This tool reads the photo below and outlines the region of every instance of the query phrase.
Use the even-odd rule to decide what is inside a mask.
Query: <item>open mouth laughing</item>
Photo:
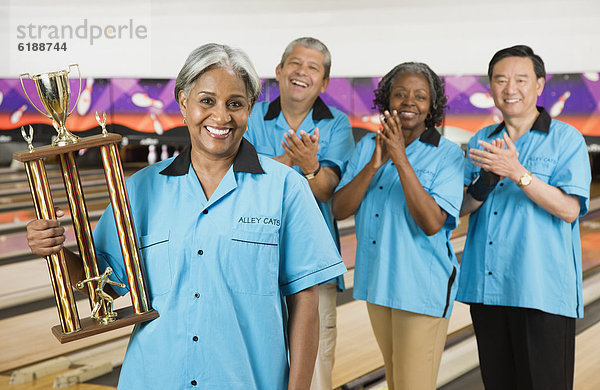
[[[504,102],[510,104],[516,103],[520,101],[522,99],[516,98],[512,98],[508,99],[504,99]]]
[[[400,111],[399,113],[398,111],[398,116],[402,119],[412,119],[416,117],[417,115],[417,113],[404,111]]]
[[[292,79],[291,82],[294,85],[299,86],[305,88],[309,87],[308,86],[308,84],[302,81],[296,79]]]
[[[211,136],[218,138],[222,138],[225,137],[231,132],[232,128],[226,127],[219,127],[205,126],[205,128]]]

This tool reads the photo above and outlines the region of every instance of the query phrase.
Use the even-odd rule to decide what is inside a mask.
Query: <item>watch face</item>
[[[520,186],[526,186],[530,184],[532,180],[532,176],[529,174],[525,174],[527,175],[523,175],[520,179],[520,183],[519,181]]]

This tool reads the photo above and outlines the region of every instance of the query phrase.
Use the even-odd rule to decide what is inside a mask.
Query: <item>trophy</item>
[[[151,308],[146,286],[144,269],[124,181],[124,177],[117,144],[121,141],[122,136],[106,132],[106,113],[102,120],[96,112],[96,118],[102,129],[102,134],[81,138],[70,133],[64,125],[69,114],[70,91],[68,74],[71,68],[79,65],[69,65],[70,69],[30,76],[26,73],[20,75],[21,84],[28,100],[38,111],[51,120],[58,134],[51,145],[33,148],[33,128],[29,125],[29,135],[22,126],[22,134],[28,145],[28,150],[13,153],[13,159],[24,163],[37,216],[41,219],[57,219],[47,177],[44,159],[48,157],[58,157],[80,255],[83,261],[85,280],[72,283],[68,273],[64,251],[46,257],[61,324],[52,328],[54,335],[63,343],[156,318],[159,314]],[[106,284],[121,285],[109,279],[113,269],[107,268],[103,273],[99,272],[94,244],[87,210],[74,154],[82,148],[100,147],[105,175],[130,291],[133,306],[113,311],[112,298],[102,290]],[[92,316],[80,320],[73,294],[73,287],[87,288]],[[25,76],[34,81],[40,99],[47,113],[42,112],[27,95],[23,81]],[[79,72],[80,88],[81,94],[81,76]]]

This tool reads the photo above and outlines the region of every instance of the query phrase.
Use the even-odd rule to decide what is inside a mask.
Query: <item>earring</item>
[[[187,124],[186,120],[184,117],[183,122],[185,124]]]

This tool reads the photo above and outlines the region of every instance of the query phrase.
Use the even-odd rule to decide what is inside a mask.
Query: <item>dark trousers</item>
[[[475,304],[471,304],[470,311],[477,341],[481,373],[486,390],[555,390],[571,390],[573,386],[575,346],[575,319],[547,313],[533,309]]]

